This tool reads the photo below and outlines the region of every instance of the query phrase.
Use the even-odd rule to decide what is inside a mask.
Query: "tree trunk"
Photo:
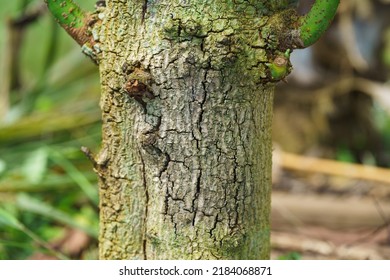
[[[286,8],[282,1],[221,1],[185,0],[121,1],[109,1],[99,17],[103,19],[100,29],[100,68],[102,87],[101,107],[103,112],[103,146],[97,158],[97,168],[100,178],[101,219],[100,242],[100,259],[269,259],[269,223],[271,180],[271,129],[274,82],[268,78],[266,62],[270,60],[267,33],[271,13]]]

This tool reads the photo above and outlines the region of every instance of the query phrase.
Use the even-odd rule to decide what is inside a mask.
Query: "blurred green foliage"
[[[81,145],[96,151],[100,142],[100,119],[99,102],[100,90],[98,68],[82,54],[79,47],[54,21],[41,0],[17,0],[15,1],[3,1],[0,11],[0,57],[1,61],[0,74],[0,259],[18,259],[37,258],[38,254],[50,257],[63,258],[97,258],[96,252],[98,229],[98,193],[97,180],[90,162],[80,150]],[[69,239],[71,230],[81,231],[88,237],[82,246],[85,253],[68,252],[58,245],[60,240]],[[95,1],[79,1],[83,9],[93,10]],[[36,15],[34,19],[29,21],[27,17]]]

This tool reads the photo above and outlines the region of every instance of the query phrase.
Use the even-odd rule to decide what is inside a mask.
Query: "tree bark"
[[[107,6],[99,16],[102,20],[99,33],[100,69],[102,86],[103,138],[102,148],[97,158],[97,171],[100,177],[100,209],[101,213],[100,259],[269,259],[269,223],[271,180],[271,130],[274,83],[268,78],[266,62],[271,58],[267,49],[269,38],[265,36],[270,24],[269,19],[272,14],[287,7],[280,1],[203,1],[199,0],[121,1],[107,1]]]

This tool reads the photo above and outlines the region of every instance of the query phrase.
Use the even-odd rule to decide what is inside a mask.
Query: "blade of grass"
[[[0,239],[0,244],[4,245],[5,246],[11,247],[15,247],[23,249],[28,249],[30,250],[35,248],[30,244],[26,244],[25,242],[17,242],[8,240]]]
[[[2,224],[15,229],[20,230],[22,231],[24,227],[23,224],[20,223],[16,217],[9,212],[4,209],[0,208],[0,224]]]
[[[66,213],[57,209],[50,205],[40,200],[33,198],[26,194],[20,194],[17,198],[16,203],[17,207],[22,210],[27,211],[44,216],[51,219],[66,225],[70,226],[70,227],[79,229],[85,232],[92,237],[97,238],[98,236],[98,230],[92,227],[85,226],[75,221],[75,219]]]
[[[57,258],[65,260],[68,259],[65,255],[51,248],[50,244],[49,244],[25,226],[13,215],[4,209],[0,208],[0,224],[19,230],[23,232],[27,235],[35,242],[40,246],[46,249]]]
[[[48,134],[65,130],[68,130],[97,122],[100,118],[97,111],[91,111],[93,112],[75,113],[72,115],[58,115],[57,113],[53,114],[42,114],[25,118],[19,122],[8,126],[1,126],[0,142],[4,142],[11,141],[16,142],[28,138],[41,136],[44,133]]]
[[[22,165],[21,169],[22,173],[28,182],[32,184],[37,184],[42,181],[43,178],[47,172],[48,152],[43,146],[37,149],[30,152]]]
[[[76,187],[73,179],[64,176],[54,175],[47,175],[41,183],[37,184],[32,184],[24,180],[19,180],[12,178],[7,179],[0,181],[0,193],[5,192],[12,193],[23,192],[27,192],[31,193],[36,192],[50,191],[53,190],[58,191],[71,189]],[[94,173],[91,172],[86,175],[84,174],[87,180],[94,180],[96,176]]]
[[[81,189],[94,204],[98,206],[98,193],[97,186],[91,184],[84,174],[77,169],[73,164],[60,153],[54,149],[50,149],[49,157],[57,164],[62,167],[69,176],[78,184]]]

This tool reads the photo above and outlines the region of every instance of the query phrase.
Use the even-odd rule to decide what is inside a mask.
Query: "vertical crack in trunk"
[[[204,110],[204,106],[206,102],[207,98],[207,90],[206,86],[207,82],[207,77],[208,71],[205,71],[203,76],[203,80],[201,82],[201,89],[203,92],[203,100],[200,100],[199,104],[200,108],[200,112],[198,113],[198,117],[196,125],[196,129],[197,129],[200,135],[200,140],[198,137],[194,137],[199,154],[201,157],[201,144],[200,144],[202,140],[202,125]],[[199,161],[199,173],[196,180],[196,188],[194,196],[192,203],[192,211],[194,211],[192,222],[192,226],[195,226],[198,212],[198,202],[201,190],[202,180],[202,162],[200,158]],[[196,135],[194,133],[194,127],[192,127],[192,135]],[[200,89],[195,89],[198,90]]]
[[[142,231],[143,239],[143,252],[144,260],[147,260],[147,240],[147,230],[148,232],[147,225],[148,214],[149,200],[149,196],[147,183],[146,172],[146,168],[144,160],[142,156],[142,154],[140,151],[140,156],[142,167],[142,175],[143,185],[145,193],[145,209],[143,223],[143,233]]]
[[[196,191],[194,195],[194,198],[192,202],[192,209],[194,212],[194,214],[192,222],[192,226],[195,226],[197,213],[198,211],[197,201],[200,194],[201,188],[201,183],[202,171],[200,168],[199,173],[199,174],[197,178],[196,185]]]
[[[145,17],[147,12],[148,6],[148,0],[145,0],[142,7],[142,23],[144,23]]]

